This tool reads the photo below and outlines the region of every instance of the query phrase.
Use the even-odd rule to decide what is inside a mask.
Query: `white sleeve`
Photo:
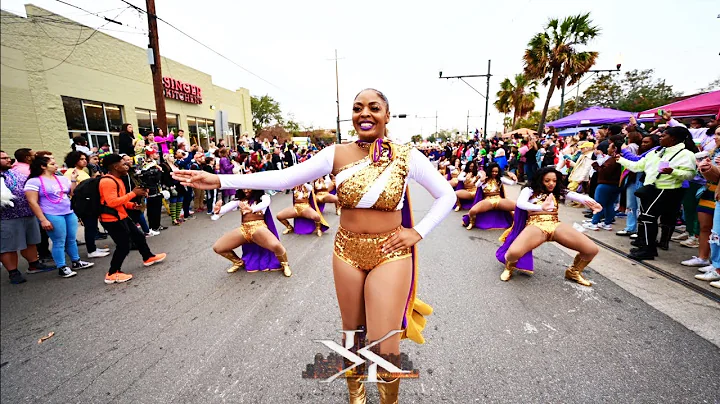
[[[475,184],[475,187],[479,187],[480,186],[484,189],[487,185],[487,183],[482,183],[483,179],[479,177]]]
[[[463,170],[463,172],[459,174],[457,178],[459,182],[460,181],[464,181],[466,177],[466,174]]]
[[[264,194],[261,198],[260,202],[259,202],[250,208],[253,213],[262,212],[268,207],[270,206],[271,200],[269,196]]]
[[[222,206],[219,213],[219,216],[223,216],[229,212],[237,209],[239,205],[239,201],[235,200],[234,200]]]
[[[325,187],[329,189],[332,184],[332,180],[330,178],[328,174],[325,178]]]
[[[568,200],[575,202],[581,203],[583,204],[591,199],[588,195],[581,194],[573,191],[569,191],[566,196],[565,198]]]
[[[312,158],[283,170],[273,170],[249,174],[235,175],[218,175],[221,183],[221,189],[255,189],[259,190],[270,189],[290,189],[331,173],[333,168],[335,146],[329,146],[320,151]]]
[[[542,211],[542,207],[530,202],[530,197],[531,199],[533,193],[532,188],[526,187],[521,190],[521,191],[516,202],[517,207],[526,211]]]
[[[313,191],[313,185],[309,183],[305,183],[304,186],[305,189],[309,192]]]
[[[500,179],[503,184],[508,185],[514,185],[515,183],[516,182],[506,177],[501,177]]]
[[[443,176],[439,173],[428,159],[418,149],[413,149],[411,153],[409,173],[409,177],[413,179],[427,190],[435,199],[433,204],[427,213],[419,223],[413,227],[423,238],[449,214],[456,202],[456,197],[455,192]]]

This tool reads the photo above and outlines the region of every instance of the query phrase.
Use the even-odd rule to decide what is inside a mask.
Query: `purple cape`
[[[316,229],[316,225],[314,221],[302,217],[298,217],[293,220],[294,229],[294,233],[299,234],[310,234],[314,233]],[[309,199],[309,203],[310,207],[316,211],[320,215],[321,219],[321,228],[322,232],[326,232],[329,228],[329,226],[323,217],[322,212],[316,201],[314,188],[311,192]],[[294,196],[293,198],[293,204],[295,203]]]
[[[245,262],[246,271],[261,271],[272,270],[281,268],[279,261],[273,252],[262,247],[254,243],[247,243],[242,246],[242,258]],[[278,233],[269,206],[264,213],[264,220],[268,228],[275,237],[279,239]]]
[[[496,257],[501,263],[505,264],[505,254],[513,242],[526,226],[528,215],[527,211],[516,207],[514,214],[514,220],[513,225],[503,243],[496,252]],[[520,269],[532,272],[534,267],[533,262],[532,250],[521,257],[516,265],[518,269]]]
[[[412,270],[411,287],[408,296],[402,321],[403,332],[401,338],[407,338],[412,340],[417,343],[421,344],[425,341],[421,334],[426,324],[425,316],[430,315],[433,311],[432,307],[420,300],[417,296],[418,260],[417,244],[411,247],[413,272]],[[409,189],[406,189],[406,198],[402,210],[402,226],[405,228],[413,228],[414,223]]]
[[[478,197],[478,193],[480,192],[480,188],[478,188],[474,199],[460,199],[461,210],[469,210],[475,204]],[[456,192],[458,190],[464,190],[464,183],[459,181],[455,188]]]
[[[486,212],[481,213],[476,216],[475,228],[486,230],[497,229],[507,229],[512,225],[513,219],[509,212],[498,210],[491,210]],[[478,187],[475,198],[473,202],[473,206],[484,199],[482,187]],[[464,215],[462,219],[463,226],[467,226],[469,223],[469,215]],[[505,196],[504,191],[504,187],[501,187],[500,196],[504,198]]]

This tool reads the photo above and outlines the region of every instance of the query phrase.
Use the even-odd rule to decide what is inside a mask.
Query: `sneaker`
[[[106,256],[109,255],[109,252],[102,252],[98,250],[88,254],[88,258],[101,258]]]
[[[123,283],[128,281],[132,279],[134,275],[124,273],[121,271],[119,271],[113,274],[106,274],[104,282],[107,284],[119,283]]]
[[[717,270],[712,270],[714,271],[709,271],[703,274],[701,274],[695,275],[695,278],[699,280],[708,281],[719,281],[720,279],[720,273],[717,272]]]
[[[638,234],[636,233],[634,233],[630,235],[631,240],[632,239],[636,239],[638,238]]]
[[[686,240],[690,237],[688,232],[682,232],[682,233],[675,235],[671,237],[671,241],[675,241],[678,242]]]
[[[77,273],[66,266],[65,266],[61,268],[58,268],[58,275],[64,278],[74,277]]]
[[[708,272],[714,270],[714,269],[713,265],[708,265],[706,266],[700,267],[699,266],[698,271],[703,273]]]
[[[696,236],[690,236],[687,240],[680,242],[681,245],[685,247],[692,248],[698,248],[699,246],[699,242]]]
[[[687,231],[686,230],[686,226],[684,225],[678,225],[674,228],[678,231],[683,232]]]
[[[188,215],[185,219],[187,222],[187,220],[191,220],[196,218],[196,216],[192,214]]]
[[[590,223],[586,223],[588,222],[582,224],[583,227],[589,230],[593,230],[595,231],[599,230],[599,227],[597,225]]]
[[[80,269],[86,269],[91,267],[95,265],[94,263],[82,261],[83,260],[79,260],[72,263],[72,268],[73,270]]]
[[[110,249],[108,248],[96,248],[96,251],[109,253],[110,251]]]
[[[16,270],[9,272],[9,279],[11,284],[20,284],[26,282],[26,280],[23,276],[21,272],[19,270]]]
[[[612,227],[613,226],[602,223],[598,225],[598,228],[601,229],[609,231],[612,231]]]
[[[626,230],[621,230],[617,232],[616,231],[616,235],[621,236],[632,236],[634,233],[631,232]]]
[[[681,264],[685,266],[698,267],[704,267],[710,265],[710,264],[709,260],[700,258],[695,256],[694,255],[691,259],[687,260],[681,262]]]
[[[26,272],[29,274],[34,274],[52,271],[56,269],[54,266],[48,266],[41,262],[36,263],[33,267],[29,267]]]
[[[160,231],[155,230],[151,229],[150,228],[149,234],[153,236],[155,236],[160,235]]]
[[[591,223],[592,221],[592,219],[585,219],[584,218],[583,223]]]
[[[720,281],[713,281],[715,282],[710,282],[710,284],[709,285],[716,288],[720,288]]]
[[[148,267],[149,266],[153,265],[153,264],[161,262],[166,258],[167,254],[163,253],[159,253],[161,254],[157,254],[145,261],[144,262],[144,266]]]
[[[195,214],[195,211],[194,210],[190,210],[189,212],[189,216],[191,216]]]

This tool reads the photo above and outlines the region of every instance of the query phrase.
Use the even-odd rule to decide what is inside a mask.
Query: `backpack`
[[[101,202],[99,190],[99,186],[101,179],[107,176],[98,176],[81,182],[76,187],[71,200],[71,209],[80,217],[88,217],[95,218],[99,217],[101,213],[109,214],[120,220],[119,214],[116,210],[109,207]],[[115,182],[118,194],[120,193],[119,185]]]

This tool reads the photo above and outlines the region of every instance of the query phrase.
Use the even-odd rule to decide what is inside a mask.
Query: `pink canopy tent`
[[[639,113],[639,118],[642,119],[657,117],[657,112],[659,109],[671,111],[673,118],[695,117],[708,116],[713,116],[717,118],[720,113],[720,90],[699,95],[658,107],[644,111]]]

